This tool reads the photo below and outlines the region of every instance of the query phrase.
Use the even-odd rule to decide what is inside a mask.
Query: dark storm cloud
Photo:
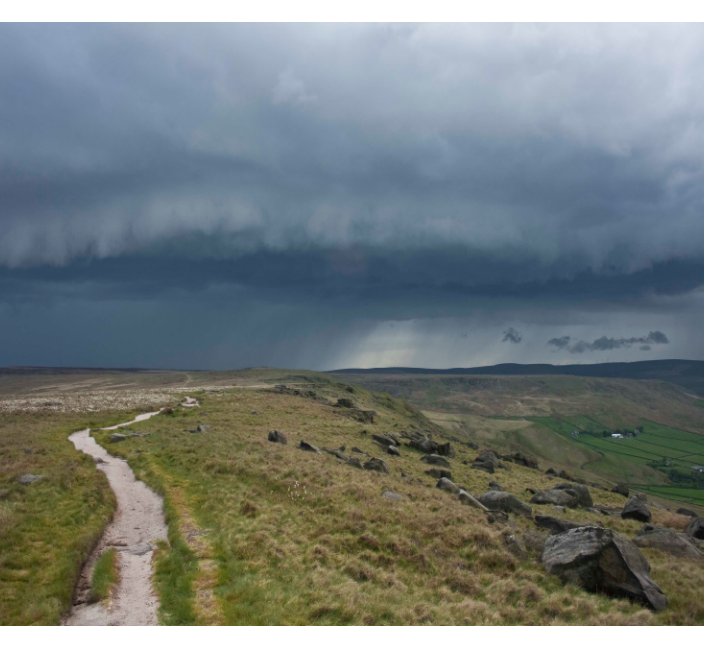
[[[502,342],[510,342],[516,344],[521,343],[523,339],[522,335],[515,329],[511,327],[504,331],[504,337],[502,338]]]
[[[363,245],[387,249],[465,244],[495,262],[508,255],[526,255],[545,265],[549,276],[560,276],[560,270],[631,271],[673,258],[702,258],[702,26],[695,25],[5,25],[0,28],[0,136],[0,211],[5,232],[0,243],[0,263],[15,266],[129,254],[179,235],[202,234],[211,237],[208,255],[255,250]]]
[[[623,338],[615,338],[603,336],[590,342],[579,340],[571,344],[571,336],[565,336],[549,339],[548,344],[559,350],[565,349],[571,353],[579,354],[589,351],[608,351],[616,349],[627,348],[637,344],[641,345],[640,350],[647,351],[651,350],[651,344],[669,344],[669,339],[662,331],[650,331],[647,336]]]
[[[435,362],[447,362],[441,339],[471,340],[455,352],[466,361],[483,338],[477,325],[486,320],[485,339],[502,353],[521,354],[585,344],[580,353],[598,353],[598,333],[666,328],[681,354],[702,355],[702,331],[673,337],[700,318],[703,277],[703,28],[697,24],[526,25],[480,24],[454,25],[192,25],[0,24],[0,333],[8,362],[19,362],[43,334],[48,353],[70,364],[137,350],[138,364],[189,366],[278,362],[297,357],[302,366],[356,362],[345,355],[359,338],[375,347],[389,322],[427,321],[399,334],[399,350],[441,348]],[[514,344],[498,344],[509,321],[525,324],[526,339]],[[177,342],[197,335],[198,349],[175,356]],[[66,342],[57,352],[50,330],[63,330]],[[426,338],[438,325],[450,327],[450,336]],[[104,303],[116,322],[103,326]],[[647,336],[639,347],[665,344]],[[580,328],[565,328],[581,313]]]

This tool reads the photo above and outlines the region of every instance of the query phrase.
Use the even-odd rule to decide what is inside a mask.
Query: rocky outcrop
[[[504,491],[492,490],[482,495],[478,498],[480,502],[490,510],[499,511],[515,514],[530,518],[532,514],[531,508],[519,500],[510,493]]]
[[[604,593],[611,596],[628,598],[646,605],[655,610],[665,609],[667,602],[664,593],[650,577],[649,564],[636,546],[625,538],[609,529],[595,526],[584,526],[551,536],[546,541],[542,555],[542,561],[547,571],[560,577],[563,582],[572,583],[588,591]]]
[[[625,505],[621,513],[621,517],[624,519],[633,519],[644,522],[649,522],[651,519],[651,512],[647,506],[645,498],[642,496],[637,495],[630,498]]]
[[[679,557],[696,558],[700,558],[704,555],[688,534],[679,532],[669,528],[656,527],[649,525],[645,525],[633,541],[637,546],[642,547],[654,548]]]

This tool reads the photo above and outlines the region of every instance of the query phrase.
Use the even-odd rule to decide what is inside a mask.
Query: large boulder
[[[644,522],[649,522],[651,519],[651,513],[644,498],[640,496],[632,496],[626,503],[621,513],[621,517],[624,519],[633,519]]]
[[[545,542],[542,561],[547,571],[558,576],[565,582],[572,583],[588,591],[604,593],[611,596],[624,597],[645,604],[655,610],[665,609],[667,602],[664,593],[649,577],[649,564],[636,546],[627,539],[611,530],[595,526],[584,526],[551,536]]]
[[[702,552],[695,544],[689,535],[669,528],[656,527],[649,525],[645,525],[633,541],[637,546],[642,547],[654,548],[679,557],[695,558],[699,558],[703,556]]]
[[[480,502],[490,510],[499,511],[520,515],[531,518],[532,514],[531,508],[506,491],[491,490],[485,493],[478,498]]]
[[[704,540],[704,519],[700,517],[697,517],[690,522],[686,529],[686,533],[690,536],[697,539]]]

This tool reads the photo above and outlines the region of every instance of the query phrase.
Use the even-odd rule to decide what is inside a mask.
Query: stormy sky
[[[263,365],[320,369],[400,365],[443,367],[515,362],[571,363],[703,357],[703,26],[698,24],[220,24],[44,24],[0,25],[0,365],[232,368]]]

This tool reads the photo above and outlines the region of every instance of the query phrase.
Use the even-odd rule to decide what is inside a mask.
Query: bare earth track
[[[167,529],[164,517],[162,498],[142,482],[136,479],[126,461],[112,456],[89,435],[91,431],[87,428],[72,434],[69,438],[76,448],[94,458],[99,469],[105,473],[117,500],[117,508],[113,520],[106,529],[100,541],[84,567],[75,593],[74,606],[64,625],[157,625],[158,601],[152,585],[153,565],[153,552],[156,541],[167,540]],[[86,602],[93,568],[98,557],[106,548],[114,548],[118,551],[120,581],[110,600],[93,603]],[[140,415],[131,421],[104,429],[115,429],[148,419],[160,412],[156,411]]]

